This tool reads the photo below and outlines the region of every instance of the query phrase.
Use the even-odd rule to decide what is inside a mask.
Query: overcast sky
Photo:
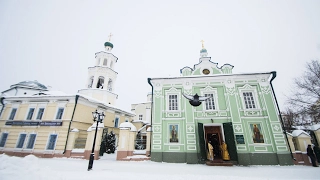
[[[201,0],[194,1],[182,0],[141,1],[101,0],[46,0],[0,0],[0,92],[6,90],[13,84],[27,80],[35,80],[56,90],[64,91],[69,94],[75,94],[79,90],[86,87],[88,67],[94,65],[96,52],[102,51],[110,33],[114,35],[111,41],[114,45],[113,54],[119,58],[115,66],[118,76],[115,86],[115,92],[119,95],[117,106],[125,110],[130,110],[130,105],[134,103],[146,102],[146,94],[152,90],[147,81],[147,77],[171,77],[180,76],[180,69],[186,66],[192,67],[199,61],[200,41],[205,40],[204,44],[212,61],[217,63],[221,66],[226,63],[234,65],[233,73],[263,72],[277,71],[277,77],[274,81],[274,87],[281,109],[284,110],[285,96],[292,87],[293,78],[300,76],[303,72],[306,62],[320,57],[320,0],[237,0],[233,1]]]

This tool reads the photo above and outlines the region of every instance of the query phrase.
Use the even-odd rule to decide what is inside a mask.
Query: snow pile
[[[53,173],[48,167],[43,167],[39,165],[39,159],[33,155],[29,155],[23,158],[17,157],[11,157],[5,154],[0,154],[0,168],[1,180],[14,179],[35,180],[39,179],[40,180],[44,179],[51,180],[57,179],[60,177],[56,175],[56,172],[54,177],[50,175]]]

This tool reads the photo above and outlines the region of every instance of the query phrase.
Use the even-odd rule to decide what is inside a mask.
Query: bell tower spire
[[[114,45],[110,42],[113,35],[110,33],[109,37],[109,41],[104,43],[105,51],[102,51],[95,54],[95,63],[93,67],[88,67],[88,73],[86,89],[82,89],[78,91],[81,95],[82,94],[89,96],[112,105],[114,105],[118,95],[114,93],[116,89],[114,89],[117,76],[118,73],[114,70],[116,62],[117,62],[118,58],[111,53],[112,48],[113,49]]]

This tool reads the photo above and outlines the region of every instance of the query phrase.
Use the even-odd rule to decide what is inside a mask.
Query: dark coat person
[[[314,167],[318,167],[317,163],[316,162],[316,158],[313,150],[310,144],[309,144],[307,148],[307,154],[310,158],[312,162],[312,164]]]

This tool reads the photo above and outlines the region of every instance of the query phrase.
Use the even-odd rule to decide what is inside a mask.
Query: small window
[[[47,149],[48,150],[54,150],[55,148],[57,138],[57,134],[50,134],[47,146],[46,150]]]
[[[39,108],[37,116],[37,118],[35,119],[40,120],[41,120],[44,112],[44,108]]]
[[[23,148],[24,143],[26,138],[26,134],[20,134],[19,137],[18,142],[16,146],[16,148]]]
[[[143,115],[139,115],[139,120],[143,120]]]
[[[243,92],[244,101],[245,103],[246,109],[255,109],[256,107],[254,99],[253,94],[252,92]]]
[[[108,91],[111,91],[112,93],[112,79],[109,79],[108,84]]]
[[[36,135],[37,134],[30,134],[29,137],[26,149],[33,149],[35,143]]]
[[[178,96],[176,95],[169,95],[169,110],[178,110]]]
[[[56,116],[56,119],[62,119],[63,111],[64,113],[64,108],[59,108]]]
[[[206,110],[215,110],[215,105],[213,97],[213,94],[205,94],[205,97],[212,97],[208,99],[206,99],[205,104]]]
[[[112,70],[113,68],[113,62],[111,60],[110,67]]]
[[[90,77],[88,84],[88,88],[92,88],[93,83],[94,79],[93,75],[92,77]]]
[[[107,66],[107,59],[105,58],[103,62],[103,65],[106,66]]]
[[[31,120],[33,116],[34,110],[36,108],[30,108],[28,114],[27,118],[25,119],[30,120]]]
[[[2,133],[2,134],[0,142],[0,147],[4,147],[6,143],[6,141],[8,137],[8,133]]]
[[[99,75],[98,81],[96,87],[96,88],[103,89],[104,85],[104,77],[100,76]]]
[[[116,116],[114,123],[114,127],[117,128],[118,128],[119,120],[118,116],[117,118]]]
[[[18,108],[13,108],[10,114],[9,119],[9,120],[13,120],[15,116],[17,109]]]

